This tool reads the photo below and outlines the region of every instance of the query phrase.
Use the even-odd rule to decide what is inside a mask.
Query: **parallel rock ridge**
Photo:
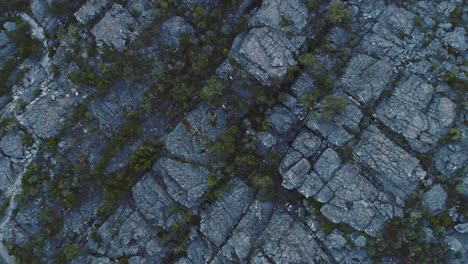
[[[259,263],[468,263],[468,95],[467,91],[468,7],[461,1],[428,1],[338,0],[324,1],[302,0],[223,1],[215,0],[78,0],[31,0],[25,9],[5,12],[17,3],[0,3],[0,112],[0,263],[169,263],[190,264]],[[40,44],[36,51],[28,41],[38,39]],[[269,171],[245,171],[254,165]]]

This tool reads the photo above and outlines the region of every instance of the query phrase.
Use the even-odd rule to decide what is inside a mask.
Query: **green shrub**
[[[337,115],[345,112],[346,108],[346,103],[345,99],[337,97],[331,96],[326,96],[324,100],[324,106],[323,110],[322,117],[325,121],[330,121]]]
[[[130,169],[134,171],[145,171],[150,170],[154,161],[158,158],[161,151],[163,147],[163,143],[159,141],[155,142],[147,142],[141,147],[130,157],[129,162]]]
[[[299,63],[301,63],[306,71],[314,75],[319,74],[323,69],[323,68],[322,64],[318,58],[311,53],[305,53],[298,58]]]
[[[18,22],[16,30],[7,32],[8,37],[16,44],[18,52],[18,56],[23,59],[30,57],[35,57],[35,58],[39,57],[42,53],[42,44],[38,40],[31,37],[30,30],[30,25],[25,22],[21,21],[19,24]]]
[[[345,145],[338,148],[338,153],[340,157],[343,162],[348,163],[352,162],[354,159],[353,155],[353,151],[352,147],[348,146],[349,145]]]
[[[463,133],[461,130],[456,127],[452,127],[454,128],[450,128],[447,135],[439,140],[439,143],[442,144],[448,144],[456,141],[460,141],[462,137]]]
[[[206,101],[213,102],[224,94],[226,90],[226,88],[221,80],[213,76],[206,81],[205,85],[202,89],[200,95],[202,99]]]
[[[335,24],[348,25],[351,21],[351,11],[347,5],[343,2],[339,0],[335,0],[331,2],[330,7],[328,11],[328,18],[331,23]]]

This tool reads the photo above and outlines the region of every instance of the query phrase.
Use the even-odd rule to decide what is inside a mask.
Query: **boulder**
[[[180,46],[180,42],[183,36],[187,34],[191,36],[194,32],[193,27],[188,23],[182,17],[174,16],[163,22],[161,31],[160,38],[161,43],[170,49],[176,51]]]
[[[138,26],[138,23],[131,15],[122,5],[118,4],[114,4],[112,7],[100,21],[95,25],[91,31],[95,38],[98,46],[103,46],[105,45],[111,48],[115,49],[119,51],[123,51],[127,43],[132,41],[136,38],[137,34],[136,30]]]
[[[432,214],[436,215],[444,211],[446,206],[447,194],[447,192],[442,188],[443,187],[439,184],[433,186],[430,190],[424,193],[423,198],[423,204],[425,208],[429,210]]]
[[[167,191],[172,198],[179,203],[189,208],[195,207],[202,202],[202,198],[208,187],[207,180],[209,172],[206,168],[165,158],[160,158],[154,166],[153,169],[158,175],[163,177],[164,182],[167,187]]]

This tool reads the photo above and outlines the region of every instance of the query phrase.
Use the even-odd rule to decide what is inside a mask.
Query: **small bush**
[[[145,144],[141,147],[131,156],[129,161],[130,169],[134,171],[145,171],[150,170],[154,161],[158,158],[163,146],[162,142],[158,141],[158,142],[149,143]]]
[[[454,127],[449,129],[448,133],[445,137],[440,139],[439,142],[441,144],[448,144],[456,141],[460,141],[462,137],[463,133],[461,130],[456,127]]]
[[[326,121],[330,121],[337,115],[345,112],[346,108],[346,103],[345,99],[331,96],[327,96],[324,101],[325,104],[323,109],[322,118]]]
[[[303,66],[306,71],[312,74],[319,74],[323,69],[322,62],[321,64],[320,60],[311,53],[305,53],[298,58],[298,60]]]
[[[330,7],[328,13],[328,17],[330,22],[334,24],[348,25],[351,21],[351,11],[347,5],[343,2],[339,0],[334,0],[330,5]]]
[[[200,95],[202,99],[211,102],[213,102],[224,94],[226,89],[222,81],[219,79],[213,76],[207,80],[205,85],[202,89]]]

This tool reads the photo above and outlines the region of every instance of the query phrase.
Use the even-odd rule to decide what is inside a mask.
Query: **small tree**
[[[346,108],[346,104],[345,99],[332,96],[326,96],[324,100],[324,105],[323,109],[322,118],[326,121],[331,121],[335,116],[344,112],[345,112]]]
[[[212,102],[216,100],[218,98],[223,95],[226,89],[222,81],[216,77],[212,76],[207,80],[205,85],[202,89],[200,94],[201,98],[207,101]]]
[[[328,13],[328,17],[330,22],[334,24],[348,25],[350,23],[351,19],[351,12],[348,6],[343,2],[339,0],[334,0],[330,5]]]

